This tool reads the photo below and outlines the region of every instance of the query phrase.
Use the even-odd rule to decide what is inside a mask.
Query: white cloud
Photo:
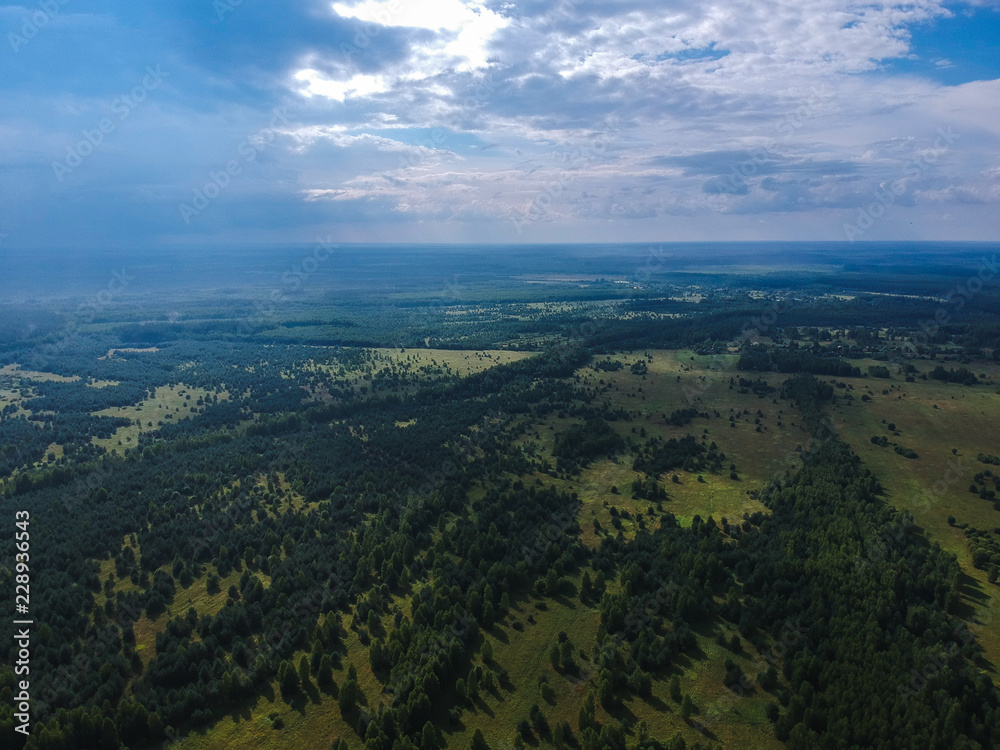
[[[351,106],[350,112],[333,115],[343,130],[321,136],[346,151],[412,149],[401,142],[379,142],[358,134],[365,129],[446,129],[498,146],[488,151],[422,153],[405,166],[379,166],[325,178],[318,169],[303,193],[311,200],[379,200],[420,218],[518,218],[539,223],[741,213],[809,213],[811,227],[822,225],[823,212],[856,206],[887,180],[901,179],[914,159],[932,149],[938,131],[960,121],[963,139],[946,156],[907,179],[908,201],[996,201],[995,184],[980,174],[982,163],[995,163],[1000,149],[1000,80],[947,87],[929,79],[886,72],[886,59],[912,57],[909,28],[951,15],[938,0],[859,5],[849,0],[784,0],[766,5],[633,0],[612,4],[591,0],[486,4],[456,0],[364,0],[332,5],[336,13],[382,29],[415,30],[404,52],[378,67],[337,75],[318,72],[339,68],[336,63],[311,65],[295,74],[303,94]],[[718,174],[692,174],[680,168],[652,164],[653,157],[739,152],[757,148],[780,156],[773,172],[753,174],[727,186],[727,172],[741,167],[739,159],[718,165]],[[603,146],[598,154],[590,147],[596,136]]]
[[[389,89],[384,77],[380,75],[357,74],[346,80],[342,81],[334,80],[313,69],[304,69],[297,72],[294,77],[303,84],[302,92],[308,96],[321,96],[341,102],[345,100],[348,96],[360,98],[383,92]]]
[[[332,6],[338,15],[384,26],[414,28],[436,32],[437,36],[432,43],[417,45],[414,50],[415,57],[428,65],[428,73],[433,67],[434,61],[442,62],[459,71],[472,70],[487,65],[489,43],[498,31],[506,27],[510,21],[479,3],[460,0],[363,0],[351,4],[336,3]]]

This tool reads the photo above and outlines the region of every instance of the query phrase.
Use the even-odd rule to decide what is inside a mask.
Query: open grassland
[[[145,666],[155,657],[155,641],[157,633],[165,631],[167,620],[185,615],[192,607],[198,615],[214,616],[224,607],[228,596],[229,587],[234,585],[238,588],[242,571],[233,570],[225,577],[220,577],[217,591],[209,592],[207,585],[208,576],[218,572],[213,564],[206,564],[202,573],[186,588],[175,580],[176,592],[172,604],[154,618],[149,618],[144,611],[133,625],[136,638],[136,649]],[[101,590],[94,595],[95,605],[103,608],[109,599],[114,599],[118,594],[141,590],[141,586],[134,583],[129,576],[117,577],[114,559],[98,560]],[[141,562],[141,552],[138,545],[134,545],[126,538],[121,549],[131,548],[138,569]],[[270,586],[270,577],[257,570],[254,574],[266,586]],[[163,573],[171,574],[170,565],[159,568]],[[110,589],[105,587],[109,577],[112,582]]]
[[[538,703],[552,726],[566,719],[576,731],[578,710],[590,688],[591,664],[579,655],[581,651],[589,658],[594,647],[599,618],[595,610],[585,607],[576,599],[560,598],[544,600],[523,599],[516,602],[506,619],[496,624],[486,636],[493,649],[493,660],[485,664],[480,654],[473,661],[495,672],[506,670],[509,680],[498,684],[492,692],[481,688],[479,699],[462,714],[462,725],[447,735],[449,748],[467,748],[476,729],[481,730],[492,748],[510,747],[513,740],[513,727],[520,718],[528,719],[530,707]],[[557,672],[550,664],[547,653],[563,631],[573,644],[574,659],[582,668],[575,674]],[[555,700],[550,704],[540,696],[540,682],[545,679],[555,692]]]
[[[146,347],[142,348],[128,347],[111,348],[104,356],[97,358],[99,359],[109,359],[114,357],[117,352],[138,353],[154,353],[160,351],[157,347]]]
[[[79,380],[79,376],[69,377],[63,376],[52,373],[22,370],[18,365],[6,365],[0,369],[0,411],[11,404],[17,408],[6,415],[6,419],[31,416],[32,411],[23,407],[22,402],[35,396],[34,391],[26,381],[71,382]]]
[[[15,384],[0,378],[0,410],[13,404],[16,408],[4,418],[16,418],[22,416],[27,417],[32,413],[20,404],[25,398],[29,397],[29,393],[26,388],[20,387]]]
[[[757,487],[796,462],[796,447],[805,444],[809,437],[794,406],[778,399],[778,390],[787,376],[775,374],[760,377],[776,390],[765,397],[742,391],[737,383],[741,376],[749,380],[757,380],[758,375],[736,371],[734,355],[698,356],[683,352],[650,352],[652,360],[645,375],[633,375],[628,368],[610,373],[587,373],[581,385],[592,385],[602,379],[612,387],[604,397],[596,398],[597,403],[607,400],[612,407],[628,410],[636,414],[627,428],[643,429],[648,437],[679,438],[689,433],[716,443],[745,479],[741,490]],[[695,417],[689,424],[676,426],[668,421],[674,411],[692,407],[709,418]],[[622,361],[634,362],[633,356],[625,356]]]
[[[175,582],[176,590],[173,602],[164,612],[151,619],[144,612],[133,626],[136,638],[136,649],[145,665],[149,663],[156,654],[156,636],[165,630],[169,620],[186,615],[192,607],[199,616],[214,616],[225,606],[230,586],[239,587],[239,581],[243,571],[232,570],[225,578],[219,577],[218,590],[210,593],[207,584],[208,576],[218,572],[213,564],[206,564],[202,575],[194,579],[193,583],[186,588]],[[269,585],[270,578],[257,570],[255,574],[265,585]],[[170,573],[169,566],[163,566],[161,570]]]
[[[362,744],[353,730],[341,717],[334,693],[323,692],[313,682],[304,695],[289,704],[283,701],[276,681],[266,687],[259,697],[245,702],[207,729],[201,729],[182,736],[169,746],[175,750],[286,750],[290,748],[330,748],[335,738],[343,737],[356,748]],[[277,730],[274,725],[279,718],[283,727]]]
[[[426,381],[463,377],[500,365],[520,360],[532,356],[534,352],[502,350],[455,350],[420,348],[377,348],[363,350],[367,356],[363,365],[340,361],[334,356],[305,363],[303,369],[319,374],[329,382],[315,384],[305,395],[311,400],[325,402],[334,400],[330,390],[334,388],[348,391],[352,398],[376,397],[387,394],[404,395],[414,392]]]
[[[609,358],[624,362],[621,370],[607,372],[588,365],[577,373],[576,385],[595,394],[593,405],[607,404],[610,408],[628,411],[631,418],[611,422],[622,438],[640,443],[657,435],[665,440],[692,434],[709,446],[714,441],[726,457],[723,472],[694,474],[677,469],[658,478],[670,498],[661,507],[675,515],[683,525],[689,525],[695,515],[738,521],[747,513],[767,510],[755,497],[755,492],[775,477],[800,465],[798,448],[808,446],[809,437],[793,404],[778,399],[778,389],[787,376],[771,374],[763,378],[776,392],[764,397],[739,389],[739,376],[756,381],[757,376],[735,371],[735,355],[697,356],[689,351],[634,352]],[[580,518],[584,542],[593,547],[599,542],[592,525],[595,518],[605,530],[612,529],[611,506],[629,512],[621,521],[626,538],[634,536],[639,516],[655,526],[648,513],[656,503],[632,498],[631,481],[646,476],[632,469],[632,456],[622,455],[590,462],[577,476],[555,479],[539,473],[523,478],[528,481],[554,482],[560,489],[577,493],[583,505]],[[556,436],[581,420],[556,413],[518,439],[518,445],[556,465],[552,454]],[[676,426],[668,420],[675,411],[692,407],[709,417],[695,416],[689,424]],[[648,368],[645,375],[633,374],[629,367],[642,359]],[[735,463],[738,479],[731,479],[728,465]]]
[[[505,364],[533,356],[533,352],[502,350],[457,350],[413,348],[407,349],[389,349],[382,348],[371,350],[384,357],[397,367],[414,372],[425,372],[448,371],[459,376],[464,376],[485,370],[498,365]]]
[[[181,384],[161,386],[157,388],[153,397],[131,406],[114,407],[94,412],[95,416],[123,417],[132,420],[132,425],[118,428],[112,436],[105,439],[93,438],[92,442],[113,453],[124,454],[125,450],[136,445],[140,434],[156,430],[165,423],[189,418],[197,414],[202,408],[203,399],[211,394],[206,390]],[[221,401],[229,398],[228,393],[222,392],[216,395]]]
[[[514,739],[512,728],[520,718],[528,719],[532,704],[538,704],[552,729],[560,722],[568,722],[577,740],[579,710],[595,687],[595,666],[590,662],[601,618],[595,608],[583,605],[579,599],[561,596],[554,599],[528,599],[517,602],[511,613],[485,636],[493,648],[493,659],[485,663],[480,655],[473,661],[498,674],[506,673],[510,681],[498,683],[496,690],[481,692],[479,700],[462,714],[462,725],[447,735],[447,747],[465,750],[478,728],[492,748],[511,747]],[[609,710],[598,703],[596,718],[601,724],[622,722],[632,728],[629,742],[635,742],[638,722],[645,722],[650,736],[665,740],[679,732],[689,744],[708,738],[728,745],[737,738],[756,748],[779,747],[763,708],[774,697],[751,687],[742,698],[724,686],[724,661],[730,657],[750,675],[767,668],[759,653],[732,652],[717,645],[707,634],[698,636],[699,650],[695,659],[683,659],[661,680],[654,681],[650,696],[631,696]],[[547,652],[558,641],[562,633],[572,642],[576,669],[553,668]],[[693,696],[697,711],[688,722],[682,718],[679,704],[669,697],[668,682],[675,675],[679,678],[682,692]],[[543,681],[553,689],[551,700],[546,700],[539,689]]]
[[[995,384],[1000,378],[1000,369],[996,365],[976,363],[973,368],[977,376],[985,372],[993,384],[971,386],[918,379],[909,384],[895,374],[892,380],[837,378],[853,388],[854,401],[843,401],[831,412],[838,431],[884,484],[887,502],[897,508],[908,510],[930,539],[956,556],[966,575],[966,597],[970,626],[994,667],[1000,666],[1000,587],[989,582],[985,571],[974,568],[962,524],[988,531],[1000,526],[1000,515],[991,502],[967,491],[977,472],[1000,468],[980,463],[976,458],[979,453],[998,455],[997,421],[1000,416],[1000,395]],[[894,452],[893,442],[914,451],[920,458],[909,459]],[[870,442],[872,436],[887,436],[889,444],[883,448]],[[931,363],[919,362],[916,367],[925,374],[934,368]],[[956,526],[948,524],[948,515],[955,518]],[[872,399],[866,402],[860,400],[863,393]]]
[[[319,501],[306,502],[304,497],[293,491],[284,474],[279,471],[277,484],[274,488],[277,497],[276,501],[270,504],[262,504],[258,509],[258,514],[265,512],[269,517],[276,518],[290,512],[310,513],[318,508]],[[261,487],[268,487],[267,479],[259,476],[256,484]]]
[[[359,742],[357,734],[343,717],[336,700],[340,686],[346,680],[349,668],[356,669],[358,685],[363,694],[360,704],[371,709],[390,700],[370,667],[367,646],[363,645],[353,625],[353,615],[347,614],[342,617],[346,635],[343,644],[344,655],[334,659],[333,686],[325,690],[319,688],[314,676],[290,702],[281,695],[278,682],[271,683],[258,698],[247,702],[237,711],[231,712],[209,728],[194,732],[178,740],[174,746],[178,750],[212,750],[219,748],[242,750],[283,750],[287,748],[328,748],[336,738],[343,738],[353,745]],[[395,603],[405,614],[409,614],[408,599],[400,596]],[[295,666],[306,652],[299,651],[292,654],[291,661]],[[384,627],[391,626],[391,618],[385,618]]]
[[[79,376],[65,376],[47,372],[26,370],[22,369],[17,364],[10,364],[0,368],[0,378],[5,376],[13,378],[18,378],[37,381],[60,382],[73,382],[79,380]]]
[[[578,739],[578,714],[588,694],[594,690],[595,667],[590,661],[600,620],[597,610],[572,597],[561,596],[547,599],[526,598],[515,601],[511,611],[478,641],[470,664],[493,674],[491,688],[481,683],[478,698],[467,703],[457,725],[436,714],[447,748],[466,750],[478,728],[493,748],[512,747],[514,723],[529,716],[531,705],[538,704],[552,728],[566,720]],[[733,741],[751,742],[747,747],[766,749],[779,747],[763,709],[774,697],[749,683],[742,697],[724,686],[724,660],[731,658],[751,677],[770,663],[745,644],[736,653],[715,643],[712,630],[698,635],[699,648],[694,659],[682,659],[663,680],[654,681],[650,696],[629,698],[608,710],[598,704],[597,722],[629,725],[632,742],[639,722],[645,722],[650,736],[668,738],[679,732],[689,744],[708,739],[730,746]],[[329,747],[336,738],[346,739],[352,745],[360,741],[354,729],[343,719],[336,702],[337,688],[324,692],[313,681],[290,703],[283,698],[275,681],[260,697],[230,713],[208,729],[189,733],[172,746],[182,750],[210,750],[217,748],[256,750],[277,750],[290,747]],[[334,682],[342,685],[351,666],[356,670],[365,706],[373,708],[391,699],[368,665],[367,650],[352,627],[352,616],[344,616],[346,655],[335,662]],[[576,669],[553,668],[547,654],[561,633],[572,642]],[[683,693],[694,697],[696,708],[691,720],[683,720],[678,703],[669,696],[668,680],[676,674]],[[552,688],[553,695],[546,701],[539,688],[544,681]],[[485,659],[482,652],[485,641],[492,647],[492,658]],[[396,604],[406,613],[406,597],[397,599]],[[296,665],[305,651],[293,654],[292,663]],[[714,626],[728,638],[733,634]]]
[[[701,356],[689,351],[638,351],[596,359],[569,380],[593,395],[592,405],[628,413],[610,424],[625,441],[680,438],[690,433],[707,446],[714,442],[727,458],[720,473],[672,471],[657,478],[670,499],[659,502],[632,497],[631,482],[644,476],[633,469],[629,451],[593,460],[575,475],[536,472],[520,478],[526,483],[553,485],[580,498],[581,540],[592,548],[609,532],[631,539],[641,527],[656,528],[662,511],[672,513],[685,526],[697,515],[736,522],[749,512],[767,512],[755,493],[774,478],[797,468],[810,437],[795,406],[778,395],[787,374],[739,372],[734,353]],[[976,453],[1000,453],[992,426],[1000,407],[996,385],[965,386],[922,379],[910,384],[895,378],[834,378],[838,400],[830,412],[838,431],[885,485],[888,503],[910,510],[929,537],[956,555],[968,577],[966,602],[973,630],[993,664],[1000,664],[1000,594],[983,572],[973,568],[961,523],[988,530],[1000,524],[992,503],[967,491],[973,475],[990,467],[975,461]],[[572,594],[546,598],[522,597],[477,643],[470,663],[494,675],[494,686],[480,686],[480,695],[466,706],[457,725],[436,710],[433,716],[450,750],[466,750],[478,728],[493,749],[513,747],[515,723],[538,704],[552,728],[565,720],[579,739],[578,711],[596,686],[592,657],[600,622],[599,612]],[[736,631],[726,623],[714,622],[697,629],[698,648],[654,679],[650,696],[629,696],[609,710],[598,703],[597,722],[629,726],[629,743],[635,742],[640,721],[652,736],[662,740],[680,733],[689,745],[707,740],[725,747],[779,748],[764,708],[776,697],[760,688],[755,676],[780,659],[756,652],[748,643],[729,644]],[[181,750],[329,747],[335,738],[345,738],[351,747],[363,742],[339,712],[336,689],[321,691],[314,680],[290,702],[281,697],[277,682],[208,728],[189,733],[171,745]],[[368,368],[344,372],[336,362],[316,365],[362,389],[376,371],[388,369],[406,377],[409,388],[423,377],[463,376],[530,355],[524,352],[378,349]],[[167,618],[183,615],[191,606],[200,614],[217,614],[240,575],[235,570],[219,582],[219,591],[209,595],[205,580],[215,569],[210,564],[188,589],[179,587],[171,609],[151,620],[143,616],[135,625],[139,656],[148,664]],[[353,666],[368,709],[392,701],[368,663],[368,648],[346,614],[345,656],[335,661],[334,682],[340,686]],[[556,412],[530,427],[515,445],[555,467],[555,438],[582,419]],[[276,504],[267,506],[268,515],[311,510],[279,475]],[[577,670],[554,669],[547,654],[562,633],[572,641]],[[190,402],[175,387],[140,406],[179,413]],[[732,660],[749,677],[741,696],[724,686],[725,660]],[[674,676],[696,707],[692,716],[685,720],[667,685]],[[673,412],[693,407],[700,413],[685,425],[670,422]],[[766,381],[772,392],[740,387],[739,378]],[[394,605],[408,615],[410,590],[394,597]],[[916,451],[920,459],[908,459],[894,452],[892,442]],[[596,367],[604,359],[621,360],[621,370],[607,371]],[[116,580],[112,592],[135,588],[127,578]],[[975,365],[997,383],[1000,368]],[[870,443],[872,435],[889,437],[887,448]],[[102,583],[115,565],[105,560],[101,569]],[[489,642],[493,658],[483,658],[482,643]],[[548,701],[541,693],[542,682],[553,688]],[[552,746],[549,735],[530,747]],[[569,578],[578,586],[580,571]],[[414,422],[397,421],[400,430]],[[304,652],[291,656],[296,666]]]

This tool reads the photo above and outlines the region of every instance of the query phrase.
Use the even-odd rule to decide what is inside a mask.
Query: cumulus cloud
[[[11,107],[0,118],[9,154],[0,165],[0,189],[18,185],[25,200],[50,201],[49,162],[109,110],[112,98],[148,64],[162,63],[173,78],[97,150],[115,153],[115,161],[98,154],[55,194],[104,215],[124,205],[146,205],[156,238],[192,230],[156,218],[171,211],[149,210],[148,202],[181,200],[279,107],[288,108],[290,124],[204,216],[199,231],[230,231],[233,218],[274,199],[292,235],[302,236],[327,222],[353,225],[354,238],[372,220],[438,227],[434,240],[464,223],[493,225],[495,239],[590,238],[596,222],[653,238],[669,227],[701,225],[709,239],[724,225],[737,234],[762,217],[782,236],[825,234],[836,240],[845,217],[886,185],[899,186],[898,224],[933,221],[919,206],[996,206],[1000,139],[1000,74],[952,83],[967,58],[944,45],[926,51],[915,39],[961,13],[994,13],[981,2],[960,9],[934,0],[865,4],[836,0],[755,4],[646,0],[343,0],[263,0],[235,5],[224,15],[192,0],[169,10],[107,0],[99,29],[73,33],[74,23],[53,24],[13,57],[12,77],[0,84]],[[143,175],[144,190],[123,203],[93,192],[122,174]],[[5,31],[16,31],[26,16],[21,7],[0,6]],[[65,65],[58,49],[76,49],[79,61],[64,84],[53,74]],[[991,236],[997,228],[986,218],[960,225],[969,236]],[[918,74],[902,65],[923,59],[926,72]],[[896,225],[891,214],[879,226],[887,233]],[[407,229],[399,238],[420,239]]]

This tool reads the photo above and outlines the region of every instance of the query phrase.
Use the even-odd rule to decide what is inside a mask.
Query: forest
[[[363,263],[349,272],[368,284],[355,292],[321,278],[282,308],[261,313],[257,289],[186,289],[158,280],[153,294],[126,296],[83,318],[73,295],[0,304],[0,512],[30,514],[31,732],[14,732],[17,648],[10,617],[3,625],[0,732],[29,750],[255,748],[691,750],[695,748],[995,748],[1000,746],[1000,619],[1000,471],[993,425],[1000,410],[1000,296],[988,289],[928,336],[941,292],[912,268],[888,281],[855,258],[815,275],[704,273],[692,265],[612,283],[640,254],[599,262],[567,252],[558,267],[591,281],[523,280],[524,269],[472,271],[460,295],[441,298],[441,279],[472,261],[452,258],[412,278],[376,286]],[[12,597],[18,574],[14,532],[1,541],[0,579]]]

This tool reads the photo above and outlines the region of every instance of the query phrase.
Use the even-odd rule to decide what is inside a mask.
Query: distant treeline
[[[785,373],[807,372],[812,374],[848,377],[860,377],[861,369],[835,356],[816,354],[807,350],[786,349],[770,346],[754,346],[742,350],[737,365],[738,369],[746,371],[773,371]]]

